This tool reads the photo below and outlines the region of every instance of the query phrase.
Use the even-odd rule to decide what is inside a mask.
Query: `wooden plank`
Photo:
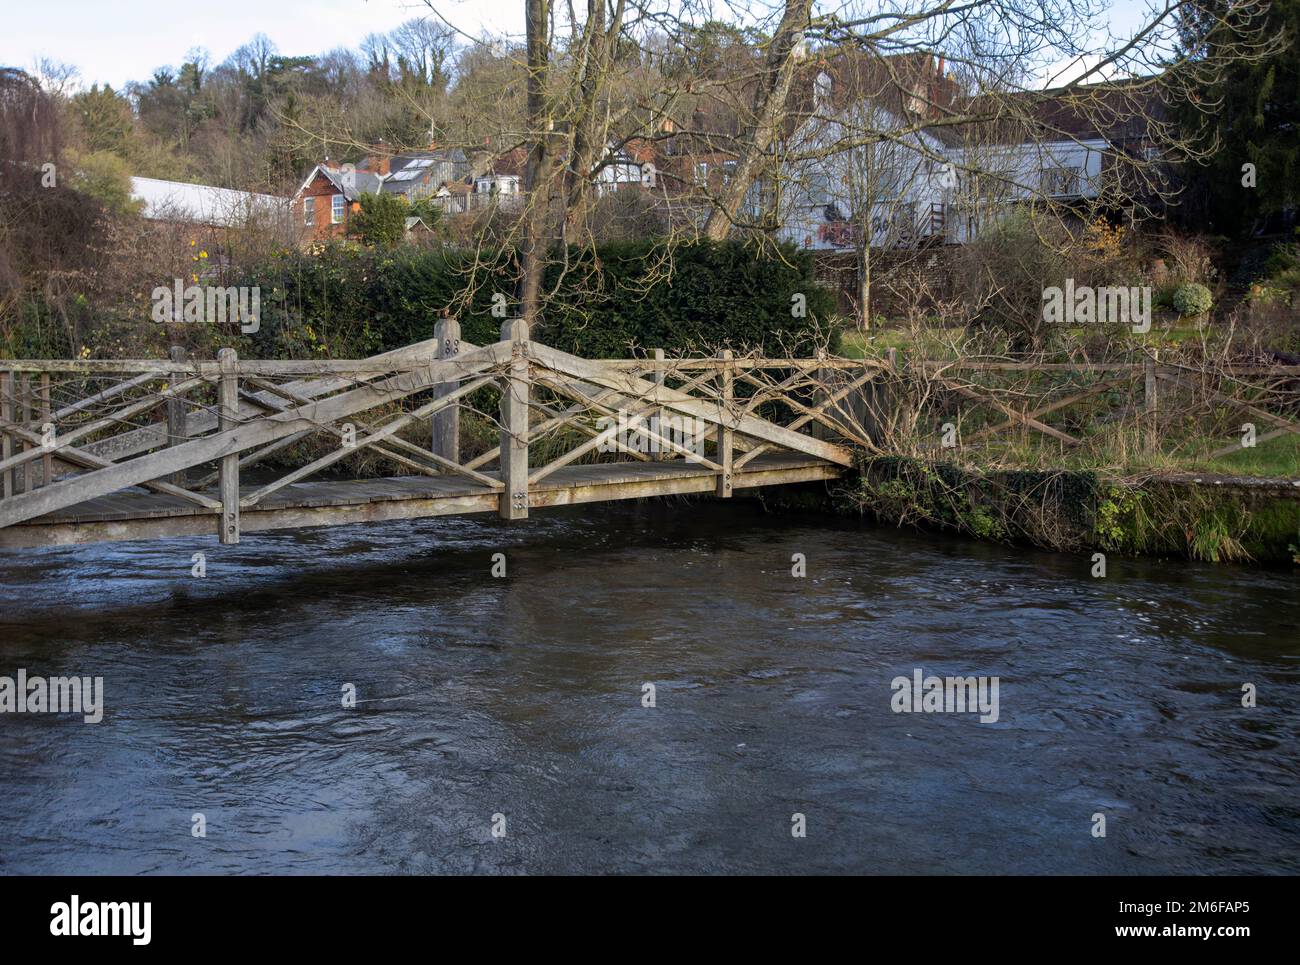
[[[564,410],[530,428],[530,434],[534,438],[554,427],[568,422],[578,415],[588,412],[590,406],[580,405]],[[476,469],[498,459],[500,454],[500,447],[498,446],[470,460],[465,464],[465,468]],[[596,401],[616,395],[612,390],[602,390]],[[578,424],[579,429],[590,435],[597,435],[596,431]],[[550,414],[553,410],[546,406],[540,404],[535,407]],[[637,458],[649,458],[639,454]]]
[[[221,457],[218,484],[222,509],[218,525],[219,539],[222,544],[239,544],[240,535],[239,454],[237,450]],[[234,349],[224,348],[217,353],[222,373],[219,384],[219,431],[224,433],[234,430],[238,424],[238,393],[237,355]]]
[[[53,426],[52,411],[49,373],[41,373],[40,380],[40,391],[42,432],[47,425]],[[41,485],[49,485],[54,477],[54,459],[49,450],[43,447]]]
[[[413,351],[416,346],[408,346],[383,355],[357,360],[310,359],[306,360],[245,360],[240,363],[238,375],[289,376],[312,377],[334,375],[359,376],[375,376],[402,370],[415,370],[423,363]],[[20,372],[63,372],[84,375],[145,374],[155,377],[168,377],[173,369],[170,360],[151,359],[135,360],[6,360],[5,364]],[[195,361],[190,364],[190,371],[209,379],[219,378],[221,373],[219,362]],[[430,353],[432,339],[420,344]]]
[[[501,326],[501,344],[511,346],[512,356],[509,373],[502,383],[500,452],[501,477],[505,487],[501,493],[500,516],[504,519],[527,519],[529,507],[529,416],[528,411],[529,395],[528,324],[522,319],[508,319]]]
[[[500,489],[504,486],[499,480],[468,468],[443,457],[441,455],[423,450],[399,437],[393,436],[387,440],[386,444],[422,458],[432,462],[446,473],[461,475],[478,483],[494,489]]]
[[[657,442],[661,448],[715,472],[721,472],[720,465],[679,444],[661,432],[655,432],[643,420],[656,408],[653,402],[630,413],[626,410],[615,410],[606,405],[592,401],[587,402],[589,408],[603,415],[617,419],[622,416],[635,423],[636,431],[650,440]],[[555,469],[590,451],[602,440],[603,433],[593,433],[594,438],[577,449],[534,474],[538,478],[543,478]],[[547,378],[539,378],[536,382],[578,399],[586,399],[578,385],[562,382]],[[643,461],[654,461],[642,453],[638,453],[624,444],[616,436],[612,439],[618,451],[639,457]]]
[[[35,460],[43,447],[31,445],[25,442],[21,445],[26,463],[22,476],[23,484],[23,492],[32,492],[35,488]],[[31,375],[24,373],[21,378],[21,386],[18,419],[24,425],[28,424],[31,418],[32,404]]]
[[[14,374],[7,370],[0,373],[0,422],[7,428],[13,421],[13,394]],[[0,436],[0,458],[7,462],[13,452],[15,441],[13,435],[5,430]],[[0,477],[3,481],[3,496],[7,500],[14,495],[14,479],[11,471],[0,472]]]
[[[724,424],[719,424],[717,447],[717,461],[721,467],[717,477],[716,495],[721,498],[731,498],[733,485],[734,441],[734,431]],[[734,409],[734,369],[725,366],[720,373],[721,385],[720,397],[722,405],[729,410]],[[731,350],[725,349],[719,352],[719,359],[725,363],[732,360],[733,354]]]
[[[154,373],[145,373],[119,383],[93,395],[70,404],[54,414],[53,420],[57,422],[88,408],[115,397],[141,385],[158,379]]]
[[[655,386],[655,392],[654,397],[657,402],[659,390],[665,385],[667,372],[665,364],[665,350],[657,347],[653,352],[654,364],[653,374],[649,378]],[[662,407],[656,407],[654,415],[658,424],[662,424],[664,416],[664,411]],[[668,454],[661,451],[651,457],[656,461],[662,461],[669,458]]]
[[[141,413],[146,412],[157,407],[160,401],[169,401],[174,397],[202,384],[203,379],[193,378],[136,402],[57,437],[57,444],[54,453],[70,448],[77,440],[95,432],[116,425]],[[28,466],[28,474],[32,472],[31,461],[36,458],[37,453],[29,453],[24,456],[14,456],[11,461],[15,464],[26,462]],[[24,415],[21,421],[25,425],[29,423],[29,417]],[[6,468],[2,462],[0,468]]]
[[[167,400],[166,410],[168,446],[179,445],[186,437],[186,408],[183,396],[177,393]],[[187,354],[185,348],[179,345],[172,345],[169,351],[169,356],[172,362],[177,364],[177,368],[170,378],[169,388],[178,382],[183,380],[184,370],[181,366],[186,362]],[[184,485],[185,471],[181,470],[173,474],[171,482],[177,485]]]
[[[342,525],[441,515],[499,511],[499,493],[446,477],[400,477],[376,480],[334,481],[296,484],[241,514],[241,534],[308,526]],[[203,536],[211,533],[211,515],[169,497],[136,493],[117,493],[77,507],[74,515],[63,513],[0,530],[0,547],[59,545],[106,540],[150,539],[177,536]],[[536,506],[551,506],[664,495],[703,494],[716,490],[716,474],[707,468],[678,461],[670,463],[628,463],[567,467],[529,494]],[[836,478],[843,470],[822,460],[791,453],[768,455],[749,468],[735,473],[734,484],[738,489]]]
[[[436,413],[433,418],[431,430],[431,451],[451,464],[460,464],[460,410],[458,406],[450,406]],[[435,340],[438,346],[437,357],[443,360],[453,359],[459,354],[461,347],[461,328],[457,319],[447,316],[439,320],[435,326]],[[440,397],[453,391],[457,386],[455,380],[437,384],[434,389],[435,396]]]

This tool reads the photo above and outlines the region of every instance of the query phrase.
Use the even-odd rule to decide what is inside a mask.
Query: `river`
[[[232,548],[205,539],[95,545],[0,554],[0,674],[102,676],[104,720],[41,713],[0,714],[0,873],[857,872],[903,873],[1244,874],[1300,872],[1300,597],[1293,571],[1112,558],[1106,579],[1093,579],[1090,560],[799,515],[764,515],[753,501],[631,503],[544,511],[520,525],[475,516],[251,536]],[[998,720],[969,713],[895,713],[892,680],[930,674],[998,678]],[[206,553],[206,577],[191,576],[193,552]],[[505,553],[506,576],[492,576],[492,554]],[[1244,683],[1257,688],[1257,707],[1242,707]],[[792,576],[793,554],[806,558],[806,576]]]

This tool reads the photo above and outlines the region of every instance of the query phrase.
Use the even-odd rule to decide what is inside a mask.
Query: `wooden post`
[[[0,422],[9,423],[13,420],[13,373],[6,371],[0,374]],[[3,479],[3,493],[4,497],[14,496],[15,473],[9,470],[3,470],[0,474]],[[6,459],[13,455],[13,436],[8,432],[4,432],[0,440],[0,458]]]
[[[460,410],[458,405],[450,405],[432,416],[431,447],[433,454],[460,464]],[[461,334],[460,324],[457,319],[444,314],[435,325],[435,338],[437,342],[436,357],[440,360],[450,359],[459,354]],[[449,394],[459,386],[458,380],[437,384],[434,389],[434,397],[439,398]]]
[[[44,426],[50,422],[52,416],[50,382],[49,372],[41,373],[40,386],[40,392],[42,427],[42,435],[44,435]],[[42,471],[40,485],[45,486],[50,485],[53,479],[53,458],[51,453],[47,452],[42,456]]]
[[[222,544],[239,544],[239,453],[235,452],[221,457],[219,471],[219,496],[222,506],[219,527],[219,539]],[[225,348],[218,351],[218,361],[220,366],[219,387],[219,431],[224,432],[236,427],[238,407],[238,358],[235,349]]]
[[[20,412],[18,420],[21,424],[25,425],[31,421],[32,413],[32,395],[30,375],[24,373],[21,380]],[[35,460],[29,460],[23,468],[23,492],[31,492],[35,487]],[[26,451],[33,447],[24,440],[20,451]]]
[[[718,476],[716,495],[728,499],[732,494],[734,432],[730,427],[720,426],[717,447],[717,461],[722,468]],[[723,363],[720,373],[721,388],[720,397],[725,413],[729,419],[734,398],[734,370],[731,361],[733,354],[730,349],[720,350],[718,357]]]
[[[509,375],[503,380],[501,406],[502,423],[500,453],[501,479],[505,486],[501,495],[500,516],[505,519],[527,519],[529,507],[528,475],[529,385],[528,359],[526,349],[529,325],[522,319],[509,319],[502,324],[501,341],[513,341],[512,359]]]
[[[812,407],[820,410],[824,405],[829,394],[825,388],[826,370],[819,367],[811,370],[810,369],[814,385],[811,402]],[[829,437],[829,433],[824,425],[815,419],[809,427],[809,432],[812,437],[819,439],[825,439]],[[827,355],[826,350],[820,348],[815,351],[815,358],[820,361],[825,359]]]
[[[179,445],[186,440],[185,400],[177,395],[167,400],[166,408],[168,441],[168,447]],[[170,360],[179,366],[171,372],[169,379],[169,387],[179,384],[184,379],[184,371],[178,367],[186,361],[186,351],[182,346],[172,345],[169,352]],[[172,481],[174,485],[185,485],[185,470],[180,470],[173,474]]]
[[[662,386],[668,375],[663,366],[663,349],[654,349],[654,372],[649,379],[657,386]],[[660,436],[664,435],[663,424],[663,408],[657,408],[654,412],[654,432]],[[661,446],[655,443],[656,452],[654,456],[655,462],[661,462],[665,459],[670,459],[673,453],[666,453]]]
[[[1144,409],[1144,435],[1145,447],[1148,452],[1154,452],[1158,450],[1159,446],[1157,427],[1158,389],[1156,358],[1153,350],[1153,355],[1147,358],[1144,365],[1145,376]]]

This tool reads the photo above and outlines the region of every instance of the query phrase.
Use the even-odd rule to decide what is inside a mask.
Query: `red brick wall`
[[[302,191],[294,205],[293,217],[303,242],[320,241],[347,236],[351,217],[357,206],[353,204],[345,205],[343,222],[336,224],[331,223],[332,198],[340,193],[335,185],[322,174],[318,173],[311,183]],[[304,207],[309,200],[315,207],[314,225],[309,226],[304,223]]]

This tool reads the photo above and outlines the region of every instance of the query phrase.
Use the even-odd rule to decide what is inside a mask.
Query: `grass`
[[[954,355],[950,342],[957,329],[928,329],[916,338],[906,329],[897,324],[885,324],[864,332],[852,328],[842,333],[840,353],[845,357],[855,359],[882,356],[891,348],[932,359],[952,359]],[[1148,333],[1131,333],[1127,338],[1135,348],[1157,348],[1161,346],[1176,346],[1186,342],[1199,342],[1202,338],[1214,339],[1214,332],[1188,319],[1170,327],[1154,325]],[[1065,328],[1062,333],[1077,340],[1089,334],[1084,328]]]
[[[867,332],[856,330],[845,331],[842,335],[840,352],[844,357],[856,359],[884,356],[890,348],[922,355],[929,359],[952,358],[954,353],[945,338],[951,338],[950,330],[940,329],[927,330],[919,340],[913,338],[911,333],[900,327],[890,326],[875,328]]]
[[[1021,468],[1056,468],[1074,470],[1104,470],[1125,473],[1151,472],[1158,474],[1197,472],[1227,476],[1300,480],[1300,435],[1292,434],[1260,442],[1257,446],[1211,460],[1207,454],[1225,445],[1224,439],[1197,440],[1187,439],[1164,439],[1164,451],[1148,452],[1142,448],[1137,431],[1131,428],[1121,437],[1084,433],[1085,446],[1078,449],[1067,448],[1056,441],[1037,436],[1032,430],[1021,429],[964,452],[971,461]]]
[[[1300,436],[1292,433],[1285,436],[1261,442],[1257,446],[1213,460],[1202,461],[1196,466],[1213,472],[1228,475],[1300,478]]]

